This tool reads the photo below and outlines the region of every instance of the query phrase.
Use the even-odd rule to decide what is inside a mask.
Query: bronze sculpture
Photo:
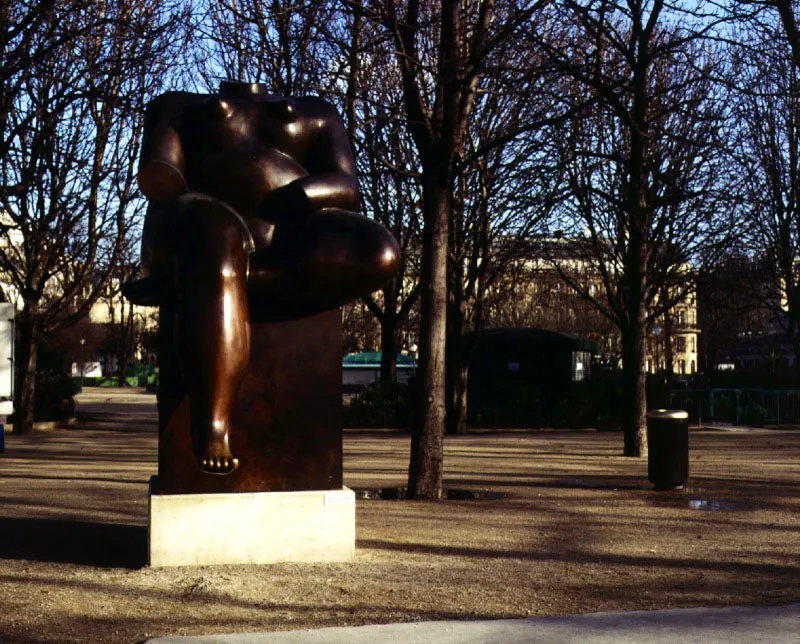
[[[263,85],[223,82],[218,96],[171,92],[158,97],[148,107],[138,179],[142,191],[150,200],[142,239],[143,278],[125,285],[125,295],[139,305],[161,305],[170,300],[174,309],[175,347],[189,402],[189,428],[199,468],[211,474],[228,474],[240,465],[230,448],[230,412],[249,357],[251,321],[289,320],[331,309],[378,288],[395,273],[400,253],[396,242],[389,232],[374,221],[357,214],[359,199],[354,161],[342,122],[331,106],[317,98],[292,99],[270,96]]]

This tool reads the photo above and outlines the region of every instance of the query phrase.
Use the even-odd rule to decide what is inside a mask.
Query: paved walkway
[[[148,640],[149,644],[427,644],[563,644],[673,644],[677,642],[703,644],[760,643],[781,644],[800,643],[800,603],[778,606],[755,606],[599,613],[561,617],[487,621],[447,621],[330,628],[316,630],[187,637],[165,637]]]

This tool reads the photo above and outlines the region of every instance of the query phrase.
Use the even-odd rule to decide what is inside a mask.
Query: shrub
[[[685,410],[688,414],[690,422],[699,422],[701,418],[701,411],[703,408],[703,402],[700,397],[704,394],[692,394],[679,391],[672,394],[670,398],[668,408],[680,410]]]
[[[411,385],[399,383],[394,381],[386,382],[378,381],[368,386],[351,400],[350,404],[343,409],[343,420],[345,427],[379,428],[409,428],[411,418]]]
[[[549,426],[556,428],[594,428],[600,430],[619,430],[620,424],[617,383],[614,378],[599,377],[591,380],[572,384],[566,396],[559,400],[550,412]]]
[[[714,412],[712,420],[727,422],[735,422],[735,404],[731,397],[725,393],[714,395]]]
[[[747,425],[762,425],[766,420],[768,416],[767,410],[762,406],[753,402],[747,402],[742,405],[740,412],[740,423]]]
[[[40,344],[37,348],[37,359],[36,388],[34,406],[34,421],[38,422],[63,420],[74,416],[75,407],[73,397],[79,389],[67,372],[67,362],[66,355],[62,352]],[[9,421],[13,423],[13,414]]]
[[[45,347],[39,346],[37,360],[37,370],[36,393],[34,412],[34,421],[51,421],[62,420],[74,416],[74,403],[73,396],[79,392],[68,373],[67,357],[63,352]]]
[[[468,424],[474,427],[522,427],[540,425],[544,419],[541,397],[538,388],[525,381],[515,381],[507,379],[498,379],[485,384],[480,391],[471,391],[468,404]]]
[[[572,383],[565,386],[550,386],[529,381],[512,381],[508,379],[497,379],[477,390],[471,390],[469,410],[470,425],[474,427],[539,427],[562,428],[594,428],[604,430],[619,430],[619,384],[616,374],[603,372],[587,381]]]

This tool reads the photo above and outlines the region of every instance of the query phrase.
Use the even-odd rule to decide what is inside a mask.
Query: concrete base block
[[[349,488],[315,491],[163,495],[154,492],[154,476],[150,484],[148,561],[152,567],[240,564],[262,564],[284,562],[339,562],[352,560],[355,553],[355,494]]]

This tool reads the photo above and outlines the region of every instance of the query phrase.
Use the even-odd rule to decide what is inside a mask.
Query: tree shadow
[[[738,571],[742,574],[781,575],[796,577],[798,573],[798,566],[793,563],[772,563],[729,561],[713,561],[683,557],[674,558],[653,556],[633,555],[586,551],[578,549],[564,549],[562,540],[564,535],[560,534],[553,550],[532,551],[521,549],[515,550],[508,548],[486,548],[456,545],[441,545],[425,543],[393,542],[377,539],[357,539],[357,547],[409,553],[482,559],[512,559],[573,564],[585,564],[607,566],[625,566],[637,568],[685,569],[694,570],[714,570],[724,572]]]
[[[138,568],[144,566],[147,560],[147,528],[142,526],[96,523],[57,519],[0,518],[0,558],[79,564],[100,567],[115,567]]]

